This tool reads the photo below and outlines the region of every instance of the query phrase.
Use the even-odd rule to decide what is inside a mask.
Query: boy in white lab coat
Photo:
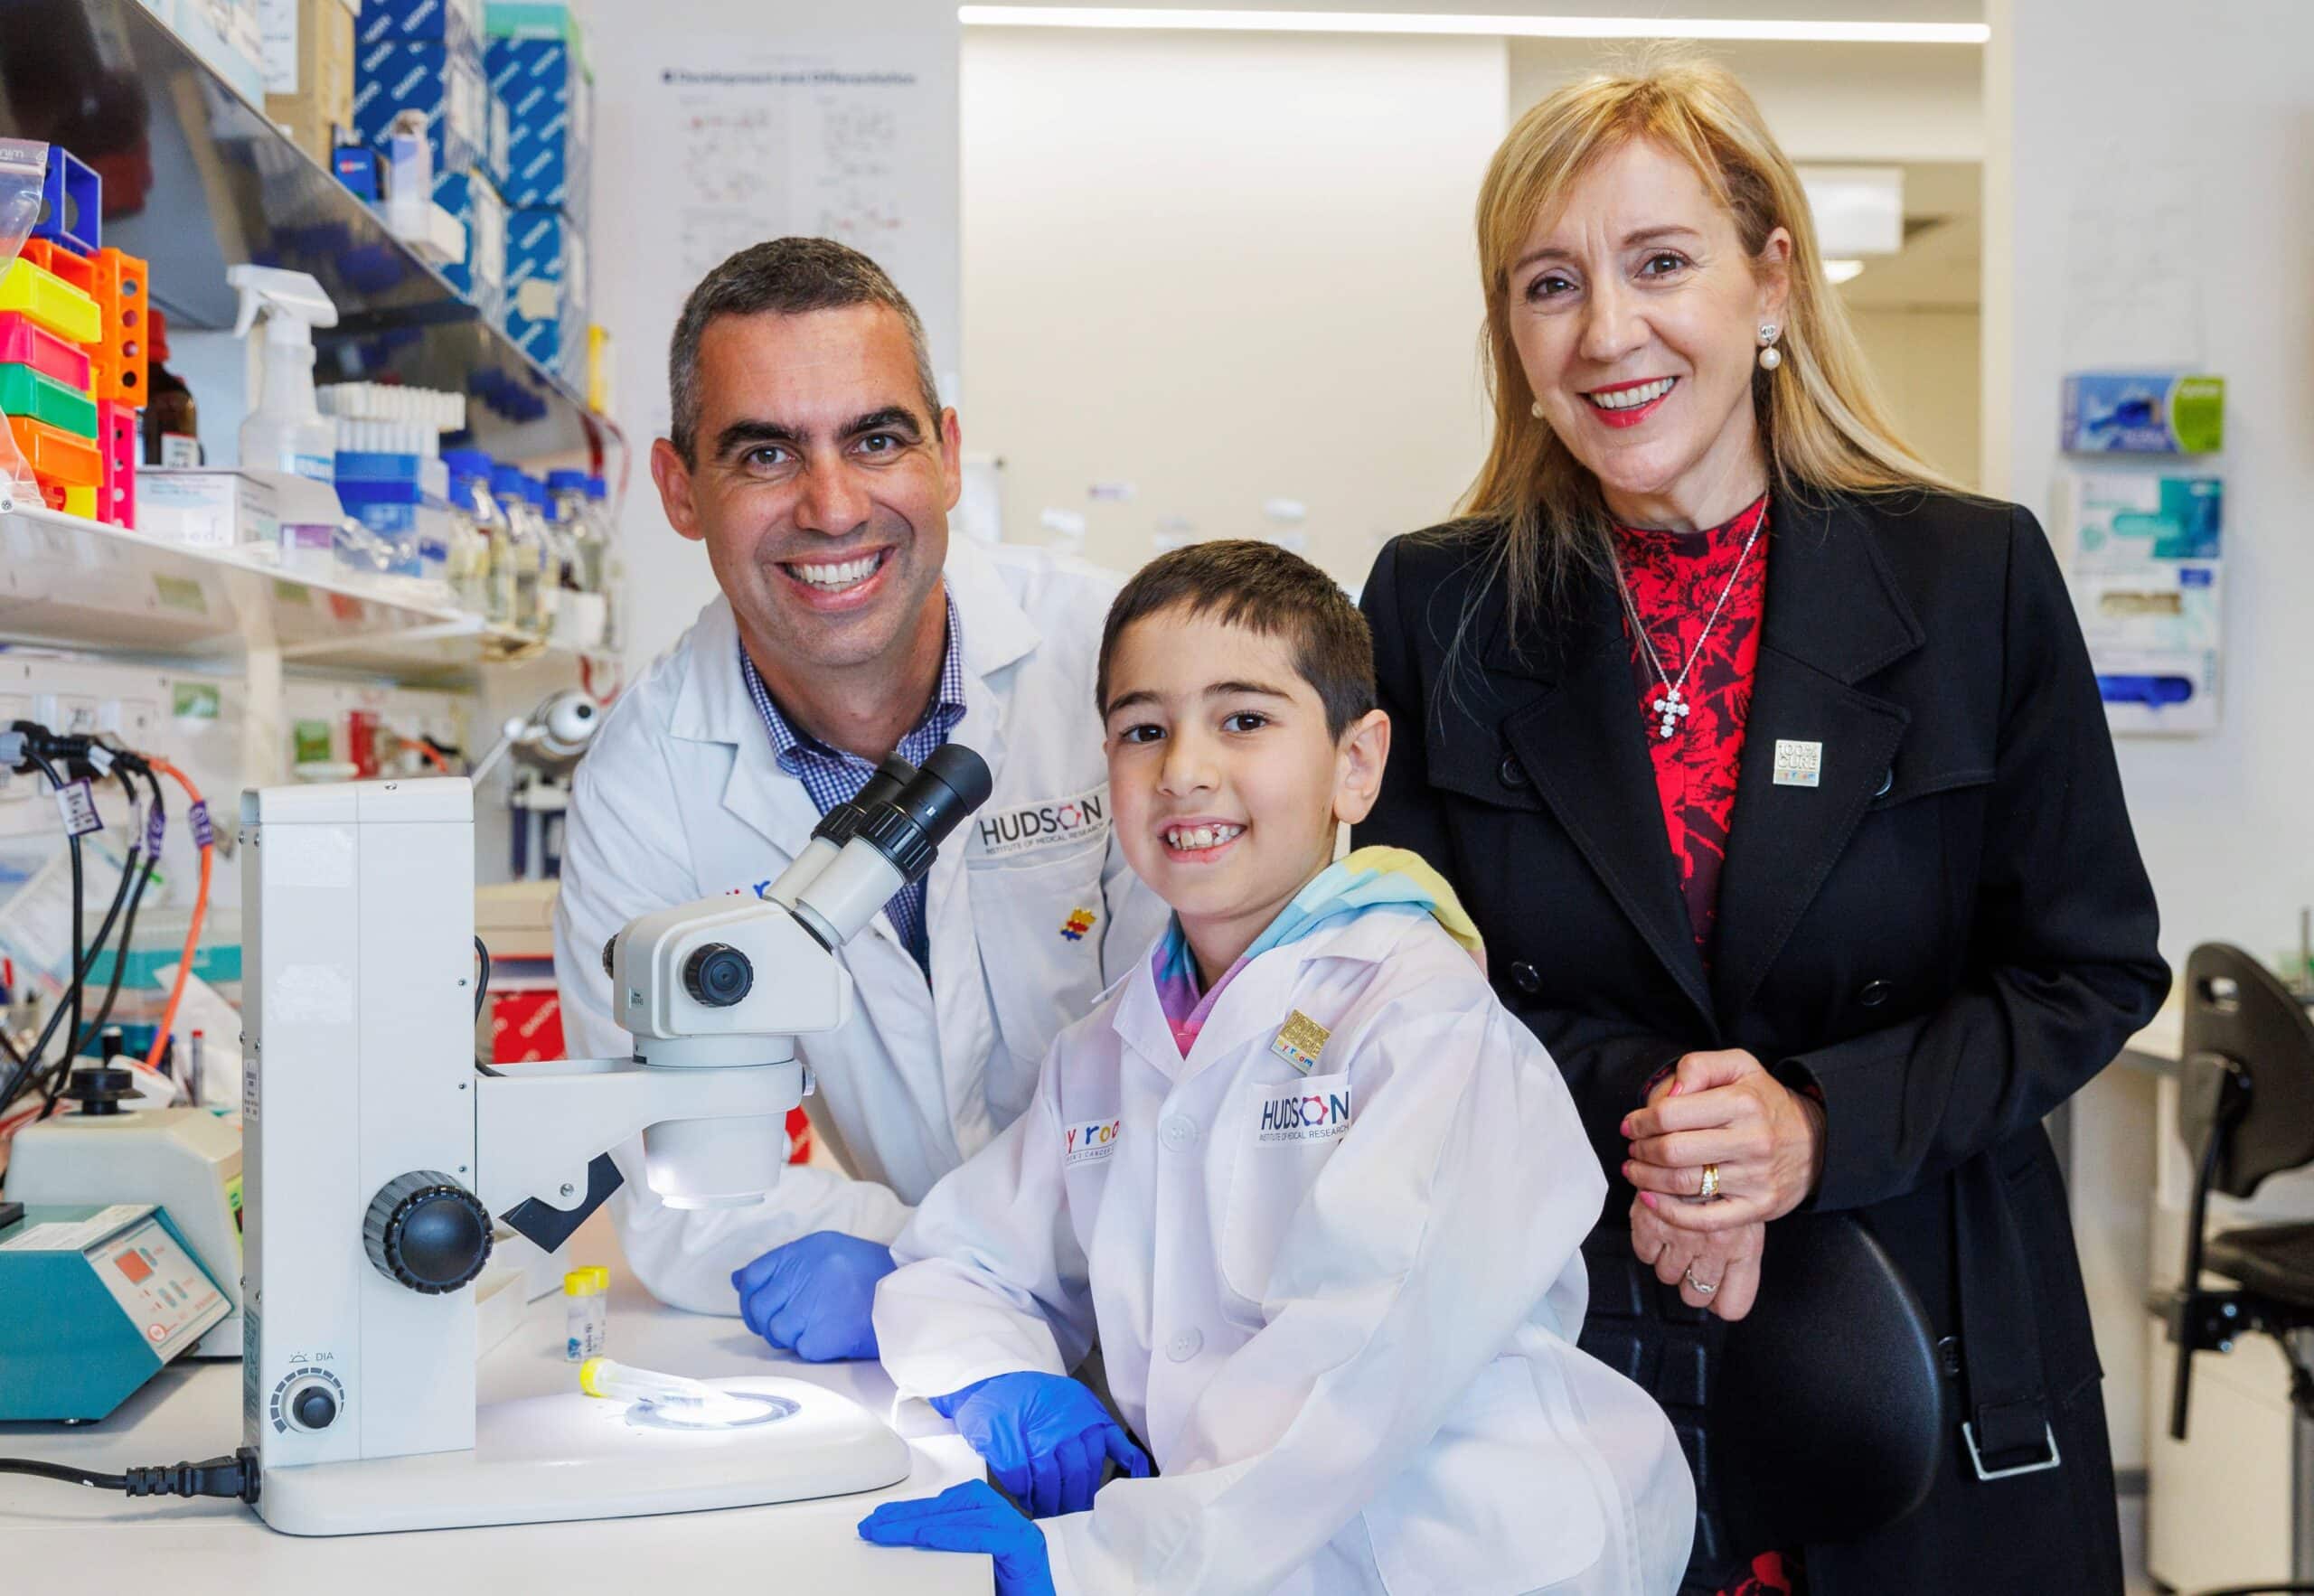
[[[1176,911],[1167,935],[1047,1054],[1029,1111],[932,1190],[898,1241],[873,1311],[881,1359],[901,1389],[949,1414],[1035,1523],[982,1482],[876,1509],[861,1534],[881,1544],[991,1553],[1005,1596],[1056,1591],[1517,1592],[1538,1589],[1650,1596],[1676,1588],[1689,1550],[1693,1489],[1670,1428],[1645,1394],[1576,1348],[1587,1294],[1577,1246],[1598,1217],[1606,1185],[1555,1065],[1488,987],[1476,937],[1445,883],[1411,853],[1368,849],[1331,865],[1338,827],[1364,818],[1389,750],[1363,618],[1322,572],[1265,543],[1205,543],[1152,561],[1118,596],[1103,637],[1099,681],[1115,831],[1136,873]],[[1068,1371],[1097,1339],[1116,1404],[1159,1471]]]

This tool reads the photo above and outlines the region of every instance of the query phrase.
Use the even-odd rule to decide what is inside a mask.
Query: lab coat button
[[[1175,1150],[1185,1150],[1194,1146],[1199,1139],[1199,1128],[1194,1121],[1183,1115],[1174,1115],[1167,1118],[1161,1126],[1161,1137],[1166,1146]]]
[[[1504,786],[1514,789],[1522,789],[1529,785],[1529,779],[1522,765],[1515,754],[1506,753],[1501,759],[1498,771],[1499,779]]]
[[[1198,1328],[1190,1328],[1176,1335],[1167,1344],[1166,1350],[1170,1360],[1178,1363],[1186,1362],[1196,1356],[1202,1347],[1202,1334]]]
[[[1860,1005],[1868,1008],[1876,1008],[1883,1004],[1892,993],[1894,989],[1891,983],[1884,980],[1874,980],[1866,983],[1858,991],[1858,1000]]]
[[[1510,972],[1512,982],[1519,991],[1529,996],[1538,995],[1542,989],[1541,976],[1536,966],[1529,962],[1520,961],[1511,964]]]

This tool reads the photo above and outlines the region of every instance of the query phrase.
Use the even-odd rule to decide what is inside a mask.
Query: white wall
[[[2222,730],[2203,738],[2120,740],[2132,815],[2161,902],[2164,950],[2174,964],[2202,940],[2230,939],[2263,956],[2296,944],[2298,907],[2314,900],[2314,850],[2301,845],[2314,765],[2301,707],[2314,696],[2314,657],[2303,642],[2308,597],[2314,595],[2314,542],[2304,532],[2314,483],[2314,300],[2303,288],[2314,271],[2314,9],[2250,0],[2208,0],[2186,28],[2161,0],[2003,0],[1994,12],[1995,53],[2013,57],[2014,89],[1997,108],[2010,125],[1988,160],[1984,451],[1989,488],[2045,512],[2055,467],[2060,379],[2066,371],[2170,354],[2227,378],[2225,666]],[[2097,333],[2084,306],[2121,285],[2141,300],[2117,336]]]
[[[1981,49],[1966,45],[1776,44],[1728,42],[1685,48],[1727,67],[1749,90],[1785,150],[1794,160],[1873,163],[1979,160],[1982,156]],[[1630,45],[1520,38],[1509,45],[1513,115],[1572,79],[1630,61],[1643,52]],[[1791,5],[1752,5],[1750,14],[1791,15]],[[1904,20],[1948,20],[1928,16],[1908,5]],[[1697,14],[1693,5],[1670,8],[1679,15]],[[1844,14],[1860,17],[1865,9],[1849,5]]]
[[[958,367],[956,14],[954,0],[883,0],[871,14],[794,0],[681,0],[681,5],[579,0],[594,80],[596,156],[591,272],[594,320],[613,329],[616,371],[612,409],[630,446],[631,465],[621,521],[629,620],[626,650],[629,677],[674,641],[716,589],[705,553],[668,528],[647,469],[650,442],[668,426],[667,343],[683,298],[714,260],[747,243],[782,232],[823,233],[830,211],[871,209],[891,192],[905,196],[904,233],[856,238],[891,274],[922,315],[942,384],[953,387]],[[778,224],[751,230],[735,226],[729,209],[698,205],[681,143],[669,134],[660,74],[668,66],[748,68],[770,62],[912,72],[918,82],[868,108],[897,111],[890,147],[876,148],[877,129],[853,149],[860,173],[837,174],[839,192],[823,186],[844,155],[821,155],[828,135],[810,111],[725,142],[744,154],[726,170],[752,184]],[[798,90],[733,91],[729,105],[776,111]]]
[[[1979,312],[1972,306],[1921,306],[1902,308],[1851,308],[1850,318],[1900,436],[1924,459],[1964,484],[1976,484],[1980,474],[1979,400],[1980,382]]]
[[[1504,126],[1504,52],[1500,40],[969,31],[964,47],[965,442],[1002,456],[1007,540],[1046,542],[1037,518],[1048,505],[1086,513],[1089,557],[1126,569],[1148,559],[1160,520],[1184,517],[1202,537],[1260,532],[1261,503],[1283,495],[1308,504],[1308,554],[1348,584],[1362,581],[1380,538],[1442,520],[1475,472],[1483,445],[1475,349],[1481,311],[1470,221],[1479,179]],[[1130,483],[1131,502],[1093,502],[1087,490],[1098,483]]]
[[[1986,488],[2046,514],[2055,469],[2061,377],[2068,371],[2173,359],[2227,378],[2225,662],[2222,729],[2206,737],[2118,740],[2132,820],[2161,906],[2163,951],[2175,966],[2200,941],[2231,940],[2264,957],[2295,944],[2298,907],[2314,899],[2314,855],[2299,842],[2314,764],[2300,707],[2314,684],[2314,660],[2301,642],[2307,599],[2314,591],[2314,546],[2301,531],[2314,479],[2314,307],[2300,286],[2314,274],[2314,90],[2302,68],[2314,50],[2314,10],[2253,0],[2207,0],[2187,25],[2160,0],[1993,0],[1987,57],[1983,456]],[[2074,1208],[2107,1379],[2117,1465],[2143,1467],[2149,1449],[2142,1249],[2154,1141],[2178,1133],[2149,1113],[2150,1087],[2130,1071],[2112,1070],[2082,1097],[2074,1144]]]

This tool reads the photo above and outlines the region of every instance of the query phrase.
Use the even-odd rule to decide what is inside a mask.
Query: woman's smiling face
[[[1548,427],[1601,483],[1611,512],[1626,523],[1678,527],[1715,524],[1740,512],[1766,484],[1752,389],[1761,325],[1776,321],[1783,305],[1792,239],[1781,227],[1771,233],[1756,261],[1746,252],[1732,216],[1717,202],[1687,161],[1644,138],[1634,138],[1601,158],[1576,183],[1559,213],[1540,219],[1508,276],[1510,326],[1521,365]]]

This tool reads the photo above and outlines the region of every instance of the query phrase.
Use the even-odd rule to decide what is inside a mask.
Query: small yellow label
[[[1331,1034],[1330,1030],[1297,1009],[1293,1011],[1274,1039],[1271,1051],[1305,1075],[1315,1066]]]

